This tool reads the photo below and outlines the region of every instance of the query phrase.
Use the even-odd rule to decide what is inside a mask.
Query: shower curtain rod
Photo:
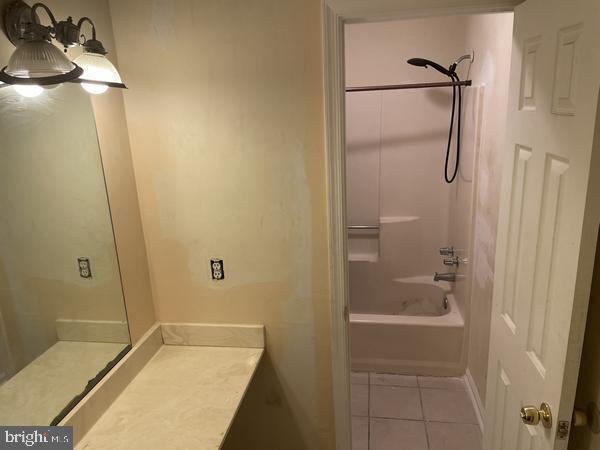
[[[420,83],[406,84],[394,85],[372,86],[351,87],[347,87],[344,91],[348,92],[382,91],[389,90],[414,89],[443,87],[466,86],[472,86],[472,80],[465,80],[467,81],[451,82]]]

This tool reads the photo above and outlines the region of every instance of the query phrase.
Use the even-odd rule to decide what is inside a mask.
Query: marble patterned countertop
[[[155,449],[198,449],[207,450],[220,448],[260,360],[264,350],[259,348],[246,348],[163,345],[96,423],[77,446],[77,450],[106,449],[148,450]]]
[[[126,344],[60,341],[52,346],[9,380],[0,386],[0,424],[5,426],[12,425],[48,425],[74,397],[83,391],[89,381],[125,348]]]

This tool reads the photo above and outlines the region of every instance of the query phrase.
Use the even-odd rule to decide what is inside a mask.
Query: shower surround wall
[[[445,185],[442,176],[444,157],[441,150],[447,132],[451,90],[405,90],[401,91],[347,93],[347,189],[349,225],[380,224],[379,236],[376,232],[353,232],[349,235],[350,271],[350,299],[351,309],[359,308],[392,279],[432,274],[439,266],[438,248],[447,245],[450,188]],[[421,20],[346,25],[346,85],[351,86],[394,84],[401,82],[440,81],[439,74],[409,66],[405,62],[409,57],[423,55],[418,43],[422,40]],[[445,60],[463,52],[464,46],[460,41],[443,40],[437,54],[427,55],[436,60]],[[378,240],[378,253],[366,259],[355,253],[356,242]],[[429,53],[433,45],[428,45],[425,53]]]
[[[502,175],[502,160],[507,109],[507,102],[512,39],[513,13],[471,16],[467,16],[464,30],[469,47],[475,50],[477,61],[471,68],[470,77],[476,85],[486,86],[481,94],[482,112],[481,134],[477,138],[479,148],[476,170],[477,175],[471,187],[462,177],[457,185],[456,199],[453,203],[454,218],[450,230],[451,240],[459,245],[464,237],[464,223],[461,219],[466,216],[467,203],[464,199],[473,190],[473,209],[470,216],[470,265],[460,268],[459,272],[467,276],[467,282],[455,287],[456,296],[470,296],[470,318],[469,323],[467,373],[483,403],[485,399],[495,254],[497,225]]]
[[[453,369],[461,374],[472,365],[475,389],[484,394],[489,322],[497,200],[500,173],[496,155],[505,113],[501,103],[505,91],[511,40],[512,14],[472,15],[347,25],[346,30],[346,84],[350,86],[445,81],[445,77],[432,69],[416,68],[405,63],[409,57],[423,57],[448,65],[459,56],[475,49],[477,58],[469,74],[468,62],[458,67],[461,79],[472,78],[475,86],[464,90],[461,169],[456,182],[449,187],[443,180],[444,162],[452,94],[451,89],[436,89],[354,93],[347,94],[347,169],[348,219],[350,225],[373,224],[378,211],[381,233],[363,232],[350,234],[350,309],[363,309],[373,296],[389,296],[392,279],[423,276],[432,277],[435,271],[450,271],[441,264],[438,247],[454,244],[462,256],[485,262],[473,277],[471,265],[464,265],[457,271],[465,277],[453,285],[456,304],[466,324],[460,364]],[[355,240],[377,242],[368,248],[377,250],[375,256],[353,253]],[[473,339],[469,335],[471,311],[476,313]],[[448,39],[448,30],[453,30],[452,39]]]

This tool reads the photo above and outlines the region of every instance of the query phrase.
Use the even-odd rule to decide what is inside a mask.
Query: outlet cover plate
[[[219,281],[223,280],[225,278],[223,259],[213,258],[210,261],[211,274],[212,280]]]
[[[91,270],[90,259],[86,257],[80,257],[77,259],[78,263],[79,273],[81,278],[83,278],[87,279],[92,278],[92,274]]]

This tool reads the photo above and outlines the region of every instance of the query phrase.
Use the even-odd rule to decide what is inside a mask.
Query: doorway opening
[[[347,246],[353,450],[384,450],[397,448],[398,442],[410,442],[410,448],[428,450],[481,449],[489,341],[496,231],[498,215],[511,52],[513,12],[504,13],[461,15],[347,24],[344,29],[346,94],[345,101],[346,133],[345,156]],[[454,67],[457,79],[471,81],[470,85],[454,85],[444,72],[465,54],[470,56]],[[439,71],[430,64],[407,64],[415,56],[440,63]],[[462,105],[460,120],[454,115],[458,91]],[[394,89],[372,88],[397,85]]]

